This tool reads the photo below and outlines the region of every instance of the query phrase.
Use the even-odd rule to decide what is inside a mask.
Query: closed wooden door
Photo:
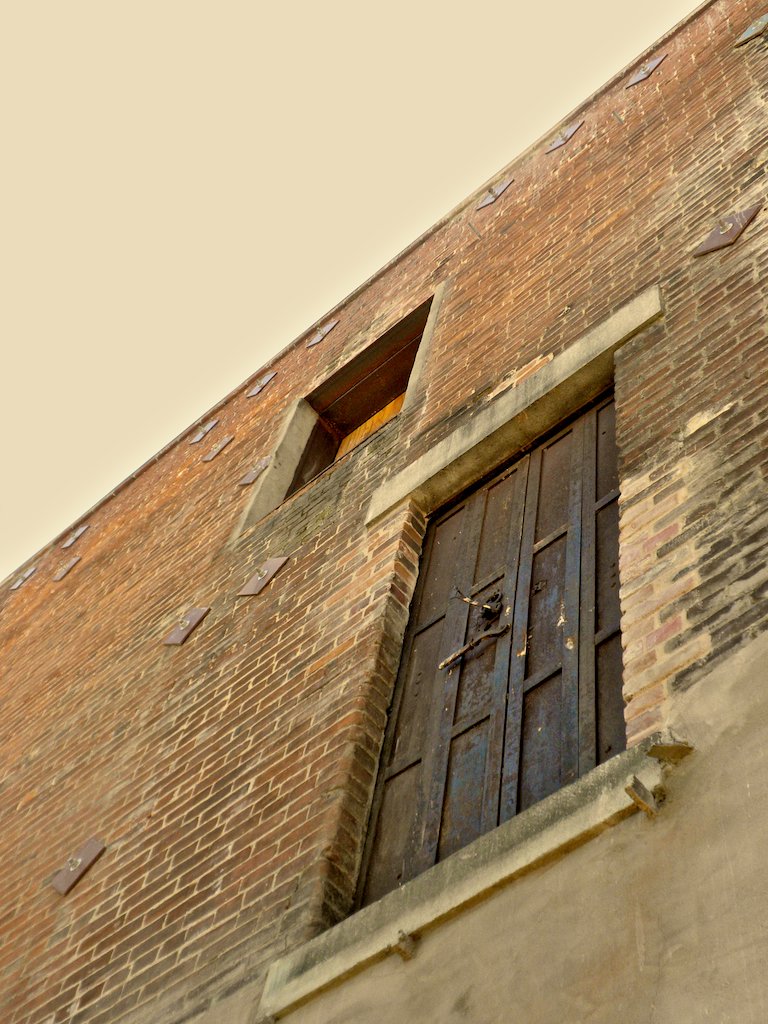
[[[373,901],[624,748],[618,585],[618,484],[613,401],[607,398],[439,516],[429,526],[384,748],[363,869],[362,904]]]

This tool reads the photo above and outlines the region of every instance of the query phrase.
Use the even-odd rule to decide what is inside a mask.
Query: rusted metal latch
[[[468,642],[441,662],[438,666],[439,670],[445,669],[463,657],[468,652],[477,646],[486,639],[492,639],[500,637],[510,629],[510,623],[506,623],[497,628],[484,632]]]
[[[473,599],[462,593],[458,587],[454,587],[454,595],[467,604],[481,609],[481,616],[488,621],[498,618],[501,613],[503,605],[501,592],[497,590],[490,594],[485,602]]]

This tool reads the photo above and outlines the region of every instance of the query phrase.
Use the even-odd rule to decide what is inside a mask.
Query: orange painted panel
[[[399,413],[406,394],[402,394],[395,399],[364,422],[343,439],[337,452],[335,459],[337,460],[353,449]]]

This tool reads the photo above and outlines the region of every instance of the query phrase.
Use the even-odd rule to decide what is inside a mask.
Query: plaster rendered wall
[[[768,728],[768,638],[762,637],[733,657],[729,665],[708,675],[675,707],[674,728],[694,741],[697,751],[669,773],[666,783],[667,798],[655,821],[636,814],[555,862],[511,883],[495,895],[421,937],[413,960],[403,962],[395,953],[281,1018],[291,1024],[400,1024],[404,1021],[485,1024],[525,1021],[547,1024],[577,1021],[581,1024],[650,1024],[712,1021],[721,1024],[762,1024],[768,1015],[768,975],[765,970],[768,887],[764,867],[768,820],[763,794],[768,781],[765,735]]]
[[[329,314],[340,323],[320,344],[306,348],[311,329],[217,408],[219,423],[200,444],[190,444],[193,428],[87,516],[88,531],[66,552],[58,539],[35,558],[36,573],[16,590],[0,586],[0,858],[0,1019],[9,1024],[177,1024],[203,1015],[232,1024],[250,1020],[270,963],[346,916],[351,909],[382,737],[428,513],[435,510],[404,501],[366,525],[371,496],[456,430],[468,429],[505,391],[529,380],[650,286],[661,290],[664,313],[616,354],[615,383],[621,483],[621,588],[628,736],[634,743],[701,699],[714,672],[724,673],[733,696],[721,719],[724,729],[749,693],[730,681],[731,660],[766,630],[768,430],[767,264],[768,215],[763,211],[733,247],[697,260],[690,254],[722,217],[764,199],[768,153],[768,35],[734,50],[735,38],[764,11],[761,0],[714,0],[657,47],[667,58],[647,81],[627,91],[630,68],[562,123],[586,119],[568,145],[546,154],[552,133],[509,166],[515,181],[496,203],[477,211],[482,190]],[[440,310],[414,398],[398,417],[264,518],[241,531],[251,495],[238,481],[260,459],[274,452],[292,406],[442,286]],[[632,893],[653,905],[662,855],[647,856],[689,806],[674,789],[659,827],[633,820],[542,874],[549,881],[592,869],[599,850],[627,843],[621,878],[638,877]],[[105,839],[107,852],[64,899],[50,887],[51,877],[90,835]],[[709,856],[713,867],[732,860],[736,880],[753,870],[748,840],[735,846],[718,831]],[[239,599],[236,592],[269,556],[290,560],[260,597]],[[181,648],[160,641],[192,606],[211,606],[210,614]],[[703,851],[675,846],[677,833],[665,845],[681,890]],[[678,779],[718,779],[726,769],[700,745],[701,776],[683,765]],[[690,887],[676,927],[702,928],[697,889]],[[716,952],[728,964],[742,956],[740,932],[729,925]],[[612,973],[582,942],[576,952],[601,979]],[[540,900],[535,876],[503,898]],[[590,942],[612,956],[599,922],[589,932]],[[277,374],[256,398],[246,394],[269,368]],[[229,434],[234,438],[212,461],[201,458]],[[73,554],[82,558],[62,580],[53,577]],[[648,917],[646,947],[659,940]]]

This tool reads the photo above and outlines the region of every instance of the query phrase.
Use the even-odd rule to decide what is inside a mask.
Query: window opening
[[[438,516],[429,525],[383,752],[362,876],[360,903],[368,904],[625,748],[618,590],[618,478],[613,399],[607,397]]]
[[[426,324],[432,300],[430,298],[319,386],[306,400],[318,417],[286,495],[290,495],[337,460],[350,452],[397,415],[402,407],[406,390]]]

